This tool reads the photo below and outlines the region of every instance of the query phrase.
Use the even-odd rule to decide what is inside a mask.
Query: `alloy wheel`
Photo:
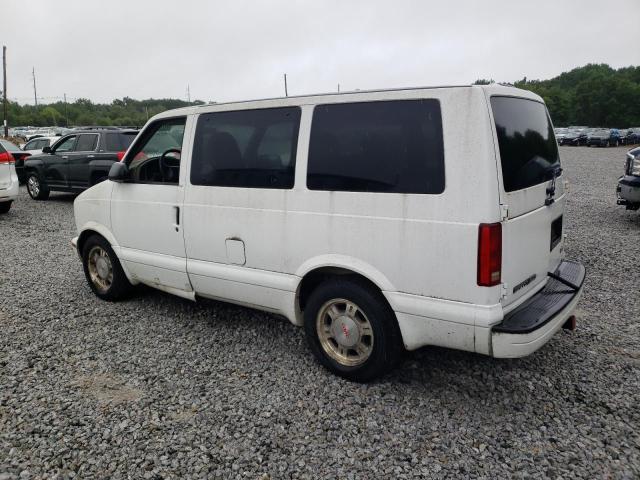
[[[340,298],[327,301],[319,310],[316,320],[316,330],[321,345],[326,354],[341,365],[351,367],[363,364],[370,356],[373,350],[374,338],[373,328],[366,315],[354,302]]]
[[[88,257],[88,270],[91,281],[96,288],[102,293],[108,291],[113,282],[113,266],[108,254],[101,246],[94,246],[90,251]]]
[[[27,185],[28,190],[32,197],[36,197],[39,195],[40,191],[40,184],[38,178],[34,175],[32,175],[28,178]]]

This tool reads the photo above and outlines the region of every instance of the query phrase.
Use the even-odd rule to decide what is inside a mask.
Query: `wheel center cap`
[[[96,269],[98,274],[100,278],[105,279],[107,278],[109,270],[106,260],[103,258],[99,258],[96,262]]]
[[[332,332],[332,335],[339,344],[345,347],[353,347],[359,340],[359,330],[355,321],[351,318],[347,316],[339,316],[333,323],[331,328]]]

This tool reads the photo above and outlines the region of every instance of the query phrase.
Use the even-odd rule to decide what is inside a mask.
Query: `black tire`
[[[28,172],[26,176],[26,180],[27,190],[32,199],[37,200],[44,200],[49,199],[50,191],[47,185],[43,182],[41,180],[39,176],[36,172]]]
[[[13,201],[9,201],[7,202],[0,202],[0,214],[5,214],[9,212],[11,208]]]
[[[381,376],[392,369],[401,357],[404,350],[399,327],[395,315],[380,292],[359,279],[347,278],[333,278],[322,283],[312,292],[304,309],[304,321],[306,337],[311,350],[319,362],[330,371],[351,381],[366,382]],[[370,352],[360,364],[348,365],[333,358],[322,343],[317,326],[323,324],[319,318],[326,318],[320,313],[325,311],[326,305],[332,302],[343,303],[343,299],[356,305],[358,314],[368,322],[372,330]],[[361,334],[361,330],[358,326],[358,338],[363,339],[367,337]],[[345,331],[343,322],[342,327],[336,326],[338,332]],[[350,331],[346,329],[345,334],[348,340]],[[327,331],[334,327],[326,327]],[[337,345],[334,339],[333,344]]]
[[[118,259],[110,245],[104,238],[98,235],[93,235],[86,240],[82,250],[83,269],[88,283],[93,292],[100,298],[107,301],[117,301],[126,298],[130,293],[133,287],[127,278]],[[100,283],[105,279],[99,278],[93,279],[90,270],[90,261],[89,257],[96,252],[104,252],[109,259],[112,274],[110,284],[101,288]],[[98,272],[93,272],[94,276]]]

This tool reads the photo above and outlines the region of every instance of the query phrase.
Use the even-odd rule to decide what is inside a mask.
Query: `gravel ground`
[[[91,294],[69,241],[74,232],[71,195],[53,194],[49,202],[31,202],[24,190],[9,215],[0,217],[0,479],[33,478],[405,478],[423,477],[514,478],[640,478],[640,269],[640,214],[615,205],[614,188],[623,163],[625,149],[564,148],[560,151],[571,187],[566,223],[568,256],[583,261],[589,271],[576,332],[559,332],[543,349],[523,360],[498,360],[467,353],[429,347],[408,355],[401,367],[376,383],[360,385],[341,380],[317,366],[306,346],[303,332],[279,317],[217,302],[194,303],[148,289],[127,302],[109,305]]]

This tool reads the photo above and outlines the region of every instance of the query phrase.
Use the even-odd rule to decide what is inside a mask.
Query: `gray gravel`
[[[306,346],[302,330],[275,316],[217,302],[194,303],[148,289],[120,305],[101,302],[90,292],[69,241],[74,232],[71,195],[53,194],[49,202],[33,202],[23,190],[9,215],[0,217],[0,479],[27,478],[408,478],[420,477],[517,478],[640,478],[640,214],[615,205],[614,188],[623,163],[625,149],[565,148],[561,149],[565,170],[572,184],[567,217],[568,255],[587,264],[588,276],[576,333],[559,332],[544,349],[523,360],[497,360],[473,354],[429,347],[408,355],[401,367],[373,385],[356,385],[332,376],[316,364]]]

